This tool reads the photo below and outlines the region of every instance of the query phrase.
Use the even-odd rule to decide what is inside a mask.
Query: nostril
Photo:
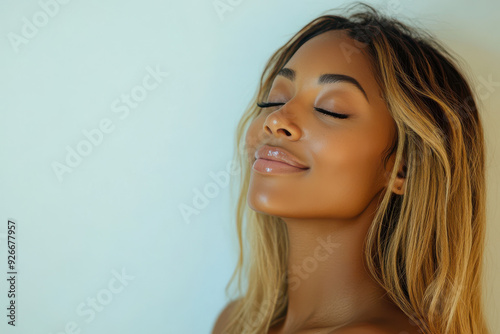
[[[288,130],[284,129],[279,129],[276,131],[280,132],[284,132],[286,136],[291,136],[291,134]]]

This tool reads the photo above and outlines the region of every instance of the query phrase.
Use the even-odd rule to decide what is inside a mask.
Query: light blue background
[[[21,36],[25,17],[30,21],[43,10],[38,1],[1,0],[0,9],[0,155],[0,309],[0,333],[63,333],[68,323],[75,322],[83,333],[209,333],[218,314],[227,301],[223,291],[236,262],[237,250],[234,229],[234,206],[230,203],[229,186],[222,184],[204,208],[186,220],[179,209],[181,205],[192,206],[196,194],[213,181],[210,174],[223,172],[232,159],[234,132],[238,120],[253,94],[267,58],[307,22],[344,2],[336,1],[266,1],[262,0],[180,1],[121,1],[73,0],[59,7],[58,12],[16,51],[10,40],[14,33]],[[500,73],[497,62],[500,52],[498,15],[500,7],[496,1],[389,1],[368,1],[388,13],[403,18],[418,18],[419,25],[433,31],[470,63],[471,73],[500,82]],[[9,217],[17,221],[18,272],[17,327],[7,326],[6,236]],[[54,161],[65,163],[68,146],[74,149],[85,137],[83,132],[98,128],[102,119],[110,119],[114,127],[81,163],[59,181],[52,167]],[[168,72],[168,76],[122,119],[112,106],[124,93],[139,92],[148,68]],[[500,298],[498,244],[490,241],[487,252],[490,257],[487,286],[488,314],[493,326],[499,326],[494,300]],[[498,128],[499,87],[484,99],[488,129]],[[89,298],[98,298],[106,303],[93,319],[76,311]],[[132,277],[118,293],[119,281],[113,281],[114,273],[123,271]],[[493,208],[490,213],[491,235],[499,235],[498,213]],[[499,198],[496,183],[490,190],[490,204]],[[214,5],[223,3],[231,9],[220,14]],[[498,137],[490,137],[490,153],[497,147]],[[497,156],[491,162],[492,173],[499,173]]]

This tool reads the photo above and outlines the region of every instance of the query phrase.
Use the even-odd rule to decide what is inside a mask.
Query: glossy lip
[[[303,170],[309,169],[309,167],[300,162],[299,159],[284,149],[274,146],[264,145],[258,149],[255,153],[255,159],[262,159],[274,161],[281,162],[300,169],[305,169]]]

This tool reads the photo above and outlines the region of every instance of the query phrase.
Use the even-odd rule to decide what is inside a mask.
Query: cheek
[[[336,144],[320,147],[316,153],[317,171],[327,177],[332,177],[339,181],[343,180],[350,183],[356,183],[358,180],[365,185],[367,180],[373,179],[373,176],[377,174],[381,160],[381,149],[379,144],[375,141],[368,138],[354,137],[349,139],[333,140],[329,142]]]
[[[311,175],[312,179],[310,193],[312,193],[312,188],[316,189],[313,198],[309,197],[309,202],[318,204],[318,209],[324,208],[347,217],[355,215],[366,207],[380,189],[381,155],[382,149],[380,143],[366,135],[353,135],[324,139],[324,145],[317,144],[314,148],[314,169]]]
[[[257,132],[258,126],[258,121],[254,120],[250,125],[247,131],[245,139],[245,145],[244,149],[248,156],[249,162],[252,162],[255,151],[257,147],[258,141],[258,130]]]
[[[253,162],[255,152],[258,147],[262,142],[263,138],[265,134],[262,129],[264,122],[264,117],[260,116],[251,122],[248,128],[245,139],[245,150],[249,158],[249,162]]]

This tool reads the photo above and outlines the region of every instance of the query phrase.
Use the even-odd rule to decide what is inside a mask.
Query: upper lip
[[[261,158],[262,159],[271,160],[285,163],[295,167],[304,169],[308,169],[309,167],[300,162],[300,160],[292,154],[284,149],[276,146],[262,145],[255,153],[255,158],[257,159]]]

